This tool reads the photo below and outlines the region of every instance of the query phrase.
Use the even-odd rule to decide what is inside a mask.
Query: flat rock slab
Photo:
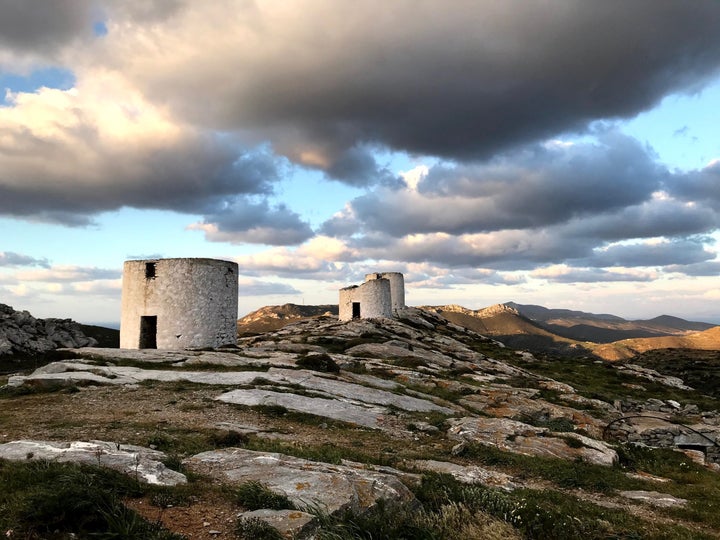
[[[470,484],[481,484],[490,487],[511,491],[519,487],[514,481],[512,477],[504,473],[494,471],[477,466],[464,466],[453,463],[430,460],[415,460],[406,462],[408,465],[419,470],[451,475],[460,482]]]
[[[396,476],[362,468],[316,462],[277,453],[257,452],[234,447],[201,453],[184,460],[184,465],[194,472],[208,475],[221,482],[231,484],[241,484],[248,481],[259,481],[273,491],[283,493],[299,508],[315,506],[331,514],[348,510],[359,514],[373,508],[380,499],[390,504],[419,505],[413,494]]]
[[[570,460],[579,459],[590,463],[609,466],[618,461],[617,453],[603,442],[574,433],[552,433],[546,428],[539,428],[520,422],[503,418],[466,417],[451,421],[451,427],[448,431],[448,438],[494,447],[505,451],[534,456],[552,457]],[[578,442],[570,443],[569,438]]]
[[[434,411],[449,414],[454,413],[452,409],[438,405],[429,400],[395,393],[377,388],[372,388],[334,378],[318,375],[311,371],[305,370],[298,370],[276,369],[272,368],[267,373],[266,378],[273,382],[299,385],[308,390],[320,391],[339,397],[355,400],[360,402],[395,407],[406,411],[419,412],[427,412]]]
[[[261,389],[247,389],[230,391],[221,395],[215,399],[223,402],[249,406],[268,405],[281,406],[293,411],[311,414],[335,420],[343,421],[370,428],[380,428],[382,424],[379,420],[389,411],[382,407],[364,405],[359,403],[355,404],[335,399],[328,399],[304,396],[295,394]]]
[[[286,538],[291,538],[294,540],[302,540],[312,538],[318,527],[317,520],[314,515],[298,510],[276,510],[262,509],[238,514],[238,519],[259,519],[267,523],[276,529]]]
[[[367,343],[355,346],[346,350],[344,354],[355,357],[364,357],[377,358],[390,361],[395,360],[408,360],[417,362],[420,365],[426,363],[447,367],[453,363],[453,358],[422,348],[414,348],[412,351],[404,347],[391,344],[379,343]]]
[[[8,379],[8,386],[19,386],[25,384],[38,386],[57,384],[86,383],[110,385],[136,384],[143,381],[151,381],[172,382],[183,381],[201,384],[218,385],[242,385],[251,384],[255,379],[265,376],[265,371],[212,372],[194,371],[179,371],[148,369],[125,366],[98,366],[82,360],[53,362],[36,370],[32,374],[25,376],[13,376]]]
[[[148,349],[114,349],[106,348],[86,347],[79,349],[62,349],[63,351],[77,355],[77,359],[84,359],[99,360],[113,363],[119,360],[164,365],[205,365],[228,366],[293,366],[297,355],[284,352],[258,350],[254,348],[212,351]]]
[[[304,389],[322,393],[344,400],[351,400],[362,403],[395,407],[406,411],[417,412],[427,412],[434,411],[452,415],[453,410],[436,404],[429,400],[395,393],[377,388],[371,388],[329,376],[320,376],[310,370],[299,370],[272,368],[267,371],[210,372],[198,371],[182,371],[146,369],[126,366],[98,366],[79,360],[55,362],[44,366],[27,376],[11,376],[8,381],[8,386],[19,386],[25,384],[37,386],[84,383],[113,385],[124,384],[134,384],[144,381],[176,382],[181,381],[212,385],[249,385],[263,382],[281,385],[299,385]]]
[[[688,501],[686,499],[678,498],[668,494],[661,493],[654,491],[623,491],[619,493],[622,497],[643,502],[653,506],[666,508],[682,506],[686,505]]]
[[[150,484],[171,485],[183,484],[187,482],[185,475],[167,468],[159,461],[165,457],[164,453],[147,448],[130,445],[119,445],[115,443],[102,441],[89,441],[59,442],[21,440],[0,444],[0,458],[16,461],[41,460],[60,462],[70,462],[88,465],[108,467]]]

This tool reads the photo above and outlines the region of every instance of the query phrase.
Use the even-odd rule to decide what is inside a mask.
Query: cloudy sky
[[[642,318],[668,314],[720,323],[720,132],[720,3],[715,0],[443,0],[216,0],[205,2],[186,0],[0,0],[0,301],[43,317],[71,317],[84,322],[118,321],[122,262],[129,258],[210,257],[236,260],[240,266],[240,315],[269,303],[337,303],[337,290],[376,269],[405,272],[409,304],[458,303],[474,309],[507,300]]]

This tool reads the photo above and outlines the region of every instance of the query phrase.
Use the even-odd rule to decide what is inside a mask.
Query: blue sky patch
[[[7,73],[0,71],[0,84],[2,104],[7,104],[6,93],[8,90],[12,92],[34,92],[43,87],[53,88],[65,90],[73,87],[76,80],[73,72],[67,69],[55,67],[49,67],[36,70],[27,75],[20,75],[12,73]]]

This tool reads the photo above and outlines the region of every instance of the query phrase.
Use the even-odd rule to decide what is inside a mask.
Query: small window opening
[[[358,319],[361,317],[360,302],[353,302],[352,305],[352,318],[354,319]]]
[[[156,276],[156,263],[146,263],[145,266],[145,275],[146,279],[154,279]]]

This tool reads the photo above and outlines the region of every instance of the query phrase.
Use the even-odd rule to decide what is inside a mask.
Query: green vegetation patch
[[[272,510],[295,509],[296,507],[292,502],[285,494],[274,492],[263,483],[256,481],[247,481],[232,489],[231,493],[234,499],[239,505],[248,510],[270,509]]]
[[[448,475],[426,475],[415,496],[423,503],[426,512],[439,512],[450,503],[459,503],[472,510],[484,512],[501,519],[512,525],[521,532],[525,538],[540,539],[554,538],[586,540],[615,538],[677,539],[713,538],[681,526],[650,523],[619,509],[604,508],[564,493],[554,491],[522,489],[507,493],[477,485],[461,484]]]
[[[612,363],[584,358],[575,358],[555,356],[546,356],[534,361],[528,361],[517,355],[505,359],[512,364],[544,377],[551,378],[572,385],[578,393],[587,397],[609,402],[618,399],[629,399],[644,400],[651,398],[666,400],[671,399],[684,403],[694,403],[704,410],[720,410],[720,400],[702,394],[698,392],[673,388],[619,371]],[[645,390],[634,387],[640,385]]]
[[[0,530],[11,538],[59,540],[70,537],[109,539],[148,540],[179,540],[183,538],[164,529],[157,523],[151,523],[123,505],[122,498],[142,496],[145,488],[129,477],[105,468],[97,468],[66,463],[54,463],[42,461],[14,462],[0,460]]]
[[[248,518],[239,518],[236,524],[235,531],[236,538],[240,540],[284,540],[284,536],[274,527],[262,519],[254,517]]]

